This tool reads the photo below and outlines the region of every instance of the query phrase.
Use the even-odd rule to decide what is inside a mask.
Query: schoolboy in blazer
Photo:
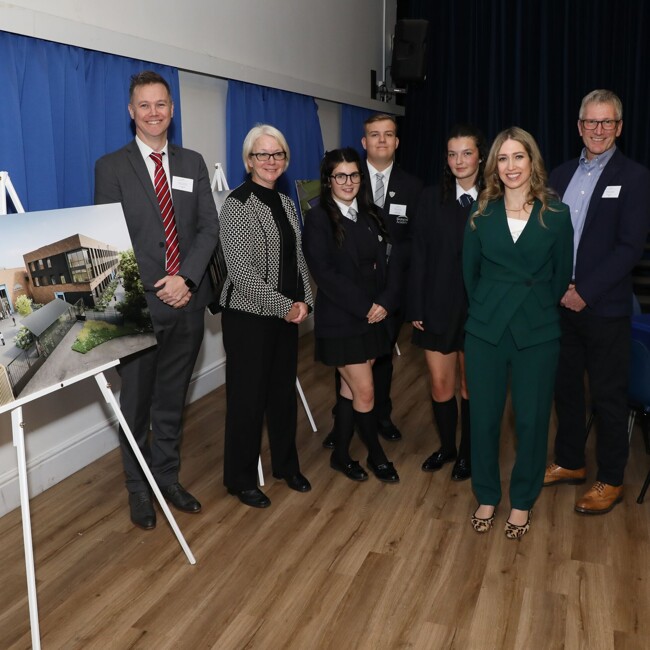
[[[365,121],[362,143],[367,155],[365,170],[368,175],[368,184],[375,202],[383,211],[383,216],[391,236],[393,251],[399,250],[400,268],[401,298],[396,309],[387,320],[387,324],[393,349],[396,344],[404,317],[407,299],[407,284],[410,259],[410,245],[417,208],[423,186],[420,180],[397,166],[394,162],[395,151],[399,145],[397,134],[397,126],[394,116],[386,114],[374,114]],[[401,438],[401,433],[391,420],[392,404],[390,395],[393,370],[393,350],[389,353],[377,359],[373,368],[373,375],[375,383],[375,406],[379,423],[380,433],[386,440],[397,440]],[[378,200],[376,172],[381,172],[388,175],[388,181],[385,185],[383,199]],[[396,265],[397,256],[391,262]]]

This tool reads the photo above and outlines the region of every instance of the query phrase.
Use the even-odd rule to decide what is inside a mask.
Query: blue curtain
[[[373,114],[377,112],[369,109],[343,104],[341,110],[340,147],[353,147],[358,151],[362,159],[365,159],[365,152],[361,143],[361,139],[364,134],[364,121]]]
[[[127,109],[130,75],[145,69],[152,69],[166,78],[170,84],[175,105],[175,130],[170,131],[170,142],[181,143],[178,71],[174,68],[91,51],[0,31],[0,87],[3,91],[0,106],[0,170],[7,171],[25,210],[30,211],[87,205],[93,203],[94,162],[103,154],[121,147],[134,137]]]
[[[319,167],[324,152],[322,135],[316,102],[312,97],[236,81],[229,81],[228,90],[226,118],[227,134],[227,158],[225,170],[229,185],[233,188],[241,183],[246,177],[246,173],[241,156],[242,146],[245,137],[249,130],[258,123],[268,123],[279,129],[285,137],[290,147],[291,159],[287,171],[278,182],[278,189],[297,200],[294,181],[319,178]]]

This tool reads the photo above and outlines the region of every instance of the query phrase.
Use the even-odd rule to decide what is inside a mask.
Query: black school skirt
[[[328,366],[338,367],[353,364],[358,364],[388,354],[391,348],[390,340],[385,321],[370,325],[364,334],[345,337],[329,338],[315,338],[315,359]]]

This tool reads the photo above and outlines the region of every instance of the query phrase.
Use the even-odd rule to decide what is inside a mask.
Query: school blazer
[[[399,265],[387,264],[386,253],[387,243],[373,222],[369,225],[381,244],[377,249],[376,265],[378,293],[374,296],[370,295],[359,282],[360,275],[359,258],[354,238],[345,236],[342,247],[337,245],[329,217],[323,208],[316,206],[306,214],[303,235],[304,254],[310,271],[318,287],[315,303],[314,318],[314,336],[325,338],[352,336],[365,333],[369,327],[366,316],[374,302],[383,306],[389,313],[393,312],[399,302],[400,284],[400,274]],[[341,217],[344,228],[347,218]]]
[[[423,192],[419,202],[411,252],[410,272],[407,288],[408,303],[405,317],[407,321],[423,321],[425,330],[439,334],[444,333],[451,319],[465,322],[467,307],[467,301],[462,272],[462,247],[465,228],[471,207],[461,207],[455,197],[455,192],[442,203],[440,187],[427,187]]]
[[[605,317],[620,317],[630,315],[632,307],[632,284],[631,271],[641,257],[646,241],[650,219],[650,171],[645,167],[629,159],[617,149],[605,167],[594,189],[589,205],[576,256],[575,277],[576,290],[587,304],[586,312]],[[552,171],[549,181],[550,186],[562,197],[578,167],[578,159],[573,159]]]
[[[529,219],[517,242],[513,242],[507,222],[504,201],[500,199],[489,204],[485,215],[475,217],[473,230],[469,220],[465,231],[463,250],[463,275],[469,301],[468,319],[465,328],[467,332],[495,346],[509,327],[518,349],[560,338],[558,303],[571,279],[573,255],[573,230],[568,206],[559,202],[551,202],[543,215],[544,225],[539,222],[540,201],[536,201]],[[476,202],[471,213],[476,210]]]

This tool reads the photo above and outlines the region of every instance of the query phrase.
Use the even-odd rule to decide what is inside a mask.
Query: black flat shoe
[[[378,432],[381,437],[388,441],[397,441],[402,439],[402,435],[398,428],[390,421],[385,422],[380,422],[378,426]]]
[[[156,523],[156,515],[150,495],[149,491],[143,491],[139,492],[129,493],[129,499],[130,517],[133,524],[142,529],[147,530],[155,529]]]
[[[334,449],[335,447],[335,433],[333,429],[324,439],[322,443],[323,448],[328,449]]]
[[[201,505],[199,501],[188,492],[178,483],[159,488],[167,501],[171,502],[174,507],[181,511],[188,513],[199,513],[201,510]]]
[[[457,451],[445,451],[440,449],[427,458],[421,466],[422,470],[426,472],[432,472],[440,470],[445,464],[456,459],[457,455]]]
[[[344,474],[349,479],[360,482],[368,480],[368,475],[363,469],[357,461],[351,460],[349,463],[345,464],[340,463],[333,453],[330,459],[330,467],[335,470]]]
[[[239,490],[239,491],[228,488],[228,493],[237,497],[242,503],[251,507],[260,508],[266,508],[271,505],[271,501],[259,488],[255,488],[247,490]]]
[[[458,458],[455,463],[453,467],[451,476],[452,480],[457,481],[463,481],[471,478],[471,464],[469,459],[462,458]]]
[[[400,481],[399,476],[392,463],[388,462],[376,465],[372,462],[370,458],[367,458],[367,463],[368,467],[379,481],[390,483],[396,483]]]
[[[281,480],[285,480],[289,488],[296,491],[304,493],[310,491],[312,488],[310,483],[307,478],[298,472],[294,475],[286,477],[279,476],[275,474],[273,474],[274,477]]]

